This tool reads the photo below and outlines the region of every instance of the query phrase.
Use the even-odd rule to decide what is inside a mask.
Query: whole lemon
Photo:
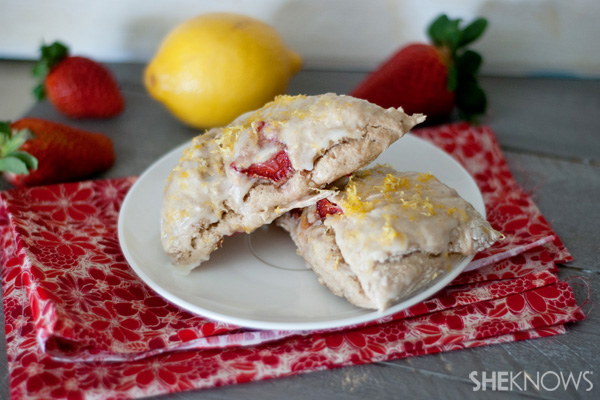
[[[254,18],[231,13],[210,13],[193,18],[178,26],[166,36],[144,73],[144,84],[150,95],[165,105],[175,116],[188,125],[198,128],[206,128],[226,125],[242,113],[259,108],[279,94],[285,93],[290,79],[300,69],[302,62],[300,56],[288,49],[277,32],[270,26]]]

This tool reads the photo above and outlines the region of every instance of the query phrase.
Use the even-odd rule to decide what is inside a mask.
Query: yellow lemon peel
[[[351,177],[349,182],[346,187],[345,192],[346,192],[344,198],[341,203],[343,209],[345,214],[364,214],[370,211],[374,208],[374,203],[367,201],[362,201],[357,191],[357,185],[355,181]]]
[[[289,81],[299,70],[302,64],[302,58],[286,46],[278,32],[267,24],[257,19],[239,14],[218,12],[201,15],[190,19],[177,26],[166,36],[144,72],[144,85],[151,96],[165,105],[172,114],[184,123],[196,128],[206,128],[226,125],[245,112],[257,109],[277,96],[286,92]]]

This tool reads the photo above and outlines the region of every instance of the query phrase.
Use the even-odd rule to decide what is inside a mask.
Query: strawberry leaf
[[[26,166],[28,170],[37,170],[38,166],[38,162],[37,158],[30,154],[22,151],[16,151],[10,154],[9,153],[9,157],[14,157],[22,161]]]
[[[458,47],[461,35],[461,30],[460,32],[459,26],[460,20],[459,19],[455,20],[451,20],[451,23],[447,26],[446,35],[446,40],[445,44],[451,49],[452,53],[454,53]]]
[[[44,59],[42,59],[33,66],[32,73],[33,75],[39,83],[33,90],[34,97],[39,101],[43,100],[46,95],[44,85],[43,83],[50,69],[48,61]]]
[[[4,121],[0,121],[0,146],[2,147],[10,140],[11,134],[11,129],[10,122]]]
[[[475,121],[476,116],[484,114],[487,108],[487,97],[477,81],[477,75],[482,63],[482,57],[476,52],[463,49],[468,45],[472,43],[482,35],[487,26],[487,21],[483,18],[478,18],[462,29],[460,19],[451,19],[443,14],[434,20],[428,29],[428,34],[432,42],[441,52],[450,56],[450,60],[446,63],[448,68],[447,89],[455,92],[455,104],[459,112],[460,117],[469,121]]]
[[[11,123],[8,121],[0,121],[0,132],[10,134],[11,132]]]
[[[22,130],[18,131],[12,135],[11,139],[7,142],[5,144],[2,148],[2,154],[9,154],[14,152],[20,148],[27,140],[33,138],[33,134],[27,128]]]
[[[33,76],[39,80],[43,80],[46,76],[48,73],[50,69],[48,61],[44,59],[43,59],[33,65],[32,72]]]
[[[471,122],[475,122],[478,115],[484,114],[487,108],[487,99],[484,92],[477,82],[477,75],[482,63],[482,57],[477,53],[471,50],[467,50],[457,57],[456,61],[458,81],[455,98],[455,102],[461,118]]]
[[[467,50],[457,58],[457,63],[456,61],[457,68],[460,73],[464,75],[476,75],[482,63],[482,59],[481,55],[471,50]]]
[[[7,157],[0,159],[0,171],[9,172],[17,174],[28,174],[29,172],[26,163],[20,159],[16,157]]]
[[[38,82],[39,83],[33,90],[34,97],[39,101],[44,99],[46,94],[44,88],[44,82],[47,75],[51,69],[69,55],[68,47],[57,41],[48,46],[42,45],[40,50],[41,54],[40,60],[33,66],[32,73]]]
[[[449,65],[448,66],[447,87],[448,91],[452,92],[456,90],[458,85],[458,70],[456,64],[451,64]]]
[[[461,38],[461,32],[459,27],[460,19],[450,20],[444,13],[431,24],[428,30],[428,34],[435,46],[440,47],[448,47],[453,55],[456,50]]]
[[[470,24],[462,31],[460,36],[459,47],[463,47],[468,45],[472,43],[478,39],[482,35],[486,28],[488,23],[486,19],[482,18],[478,18]]]
[[[18,150],[25,142],[34,136],[28,129],[19,130],[14,133],[9,122],[0,122],[0,171],[11,172],[17,174],[29,174],[29,170],[35,170],[38,166],[38,161],[33,155]]]
[[[44,99],[46,96],[46,94],[44,86],[41,82],[40,84],[36,85],[33,90],[32,92],[36,100],[40,101]]]
[[[445,39],[445,35],[446,27],[450,21],[448,17],[444,14],[442,14],[429,26],[428,30],[428,34],[434,45],[438,46],[442,45]]]
[[[459,112],[459,116],[463,119],[472,122],[476,122],[477,116],[484,114],[487,108],[487,98],[484,91],[479,85],[474,76],[463,76],[460,82],[455,95],[455,102]]]
[[[61,43],[57,41],[48,46],[42,44],[41,51],[41,56],[42,60],[47,62],[49,68],[53,67],[69,55],[68,47]]]

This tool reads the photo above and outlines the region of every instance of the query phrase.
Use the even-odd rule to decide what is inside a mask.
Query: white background
[[[257,17],[276,28],[289,46],[301,54],[307,67],[355,70],[367,70],[373,68],[397,49],[408,42],[425,40],[425,28],[438,14],[445,12],[451,17],[469,21],[476,16],[485,16],[490,23],[487,33],[475,47],[485,57],[484,72],[490,74],[548,74],[600,78],[600,0],[463,0],[457,1],[427,0],[257,0],[253,1],[231,0],[169,0],[114,0],[92,1],[60,0],[0,0],[0,14],[2,18],[2,30],[0,34],[0,58],[30,59],[37,57],[37,50],[42,41],[50,42],[59,39],[70,45],[73,53],[90,56],[100,61],[148,61],[167,32],[179,23],[195,15],[213,11],[233,11]]]

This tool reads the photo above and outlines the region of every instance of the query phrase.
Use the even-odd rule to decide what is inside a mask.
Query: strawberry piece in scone
[[[324,218],[328,215],[335,214],[342,214],[343,210],[336,204],[324,198],[320,200],[316,203],[316,211],[320,218]]]
[[[291,171],[291,164],[285,150],[282,150],[267,161],[261,163],[253,164],[243,169],[238,169],[236,165],[232,163],[232,167],[239,172],[245,174],[250,177],[267,179],[273,182],[278,183],[286,179]]]
[[[161,238],[164,249],[179,270],[188,272],[207,259],[225,237],[235,232],[251,232],[292,209],[305,207],[327,196],[326,186],[368,164],[391,144],[424,119],[422,115],[409,116],[400,109],[385,109],[363,100],[331,94],[316,96],[280,96],[260,109],[241,116],[228,126],[212,129],[194,139],[173,170],[165,191],[161,219]]]

